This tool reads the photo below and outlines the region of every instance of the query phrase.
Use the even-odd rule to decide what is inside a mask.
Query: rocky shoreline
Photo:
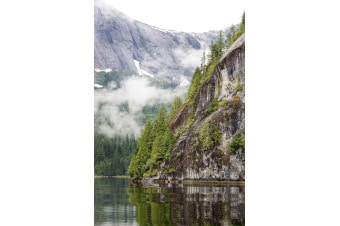
[[[245,186],[245,180],[235,181],[220,180],[202,179],[193,180],[193,179],[173,180],[162,179],[155,177],[149,177],[147,178],[130,178],[128,179],[130,183],[137,184],[149,185],[160,184],[175,184],[196,185],[221,185],[225,186],[232,185],[241,186]]]

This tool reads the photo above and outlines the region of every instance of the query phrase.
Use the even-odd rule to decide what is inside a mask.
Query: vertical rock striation
[[[164,30],[141,22],[133,19],[113,8],[101,0],[95,0],[94,9],[94,68],[102,70],[107,69],[114,69],[118,71],[127,71],[138,75],[139,74],[151,75],[158,79],[176,83],[180,83],[182,76],[189,77],[198,63],[203,53],[207,49],[209,44],[217,39],[218,35],[218,31],[212,31],[201,33],[193,33]]]
[[[201,87],[195,101],[194,114],[193,120],[189,117],[190,107],[186,105],[174,116],[170,124],[170,128],[175,132],[181,130],[183,131],[172,149],[170,158],[163,163],[160,170],[172,168],[171,172],[164,177],[169,180],[196,179],[242,181],[245,179],[245,160],[244,145],[245,123],[245,35],[243,34],[226,52],[222,57],[213,72],[212,76]],[[206,111],[216,99],[218,103],[218,108],[213,112]],[[243,145],[239,145],[239,141],[243,139]],[[191,119],[194,122],[188,123]]]

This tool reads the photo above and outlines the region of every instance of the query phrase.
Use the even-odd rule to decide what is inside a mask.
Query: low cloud
[[[178,48],[174,50],[174,54],[177,59],[181,62],[182,66],[186,67],[187,68],[195,68],[199,66],[201,66],[200,65],[204,50],[200,49],[199,50],[195,49],[191,49],[185,50],[182,48]]]
[[[139,76],[133,76],[123,82],[121,88],[116,90],[108,88],[98,89],[95,90],[94,99],[95,126],[97,131],[105,134],[110,137],[118,135],[133,134],[137,137],[139,137],[143,126],[140,121],[141,117],[143,117],[142,110],[144,106],[159,103],[172,103],[174,96],[183,96],[187,90],[187,87],[180,87],[176,90],[162,89],[150,85],[149,81],[147,78]],[[113,83],[111,87],[114,87]]]

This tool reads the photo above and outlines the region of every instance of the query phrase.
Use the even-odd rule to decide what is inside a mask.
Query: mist
[[[143,115],[142,110],[144,106],[160,103],[172,103],[175,96],[184,96],[188,87],[179,87],[175,89],[163,89],[151,86],[148,78],[140,76],[132,76],[122,82],[120,89],[114,89],[115,85],[113,84],[106,88],[99,89],[95,89],[94,100],[95,128],[97,132],[102,133],[109,137],[113,137],[119,135],[133,134],[137,138],[140,136],[143,126],[141,122]]]
[[[197,67],[199,64],[203,56],[203,52],[207,52],[209,50],[199,49],[191,49],[185,50],[185,49],[180,47],[180,48],[175,49],[174,52],[175,57],[179,60],[184,67],[189,68],[187,67],[193,68]]]

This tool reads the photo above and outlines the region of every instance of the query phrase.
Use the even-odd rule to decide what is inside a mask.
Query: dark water
[[[206,186],[188,185],[152,186],[130,185],[126,179],[100,178],[96,178],[94,185],[95,196],[94,223],[95,226],[122,225],[138,225],[142,226],[151,225],[202,225],[206,226],[211,225],[221,225],[225,226],[230,225],[245,225],[245,221],[244,186]]]

